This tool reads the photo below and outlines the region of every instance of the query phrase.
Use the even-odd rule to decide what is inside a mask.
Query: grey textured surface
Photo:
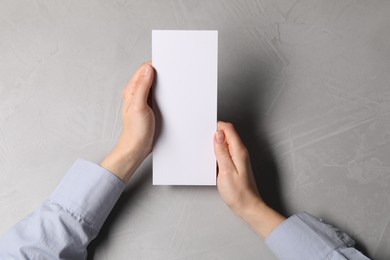
[[[115,143],[120,129],[120,95],[122,87],[140,63],[151,58],[151,29],[219,29],[219,118],[234,122],[250,151],[254,169],[264,197],[269,203],[289,215],[303,210],[322,218],[344,230],[354,237],[369,256],[378,259],[389,259],[390,229],[390,159],[390,1],[337,0],[331,1],[306,0],[212,1],[101,1],[1,0],[0,8],[0,235],[40,204],[55,187],[77,157],[81,157],[98,163]],[[140,169],[124,194],[90,251],[91,259],[274,259],[260,239],[224,205],[214,187],[153,187],[151,180],[151,162],[149,158]]]

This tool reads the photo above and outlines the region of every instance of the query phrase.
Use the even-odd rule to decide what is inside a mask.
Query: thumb
[[[140,106],[147,104],[147,101],[152,83],[153,83],[154,73],[153,67],[149,63],[145,63],[140,67],[129,82],[128,82],[123,90],[123,95],[126,105],[129,105],[129,103],[134,103],[135,105]]]
[[[228,145],[226,141],[225,135],[223,131],[222,130],[218,130],[215,135],[214,142],[214,151],[218,165],[219,171],[217,172],[227,172],[236,171],[236,169],[231,157]]]

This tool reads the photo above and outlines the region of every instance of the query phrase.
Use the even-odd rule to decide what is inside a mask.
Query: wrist
[[[252,199],[250,203],[246,204],[248,205],[242,209],[239,215],[241,218],[249,224],[252,220],[253,219],[262,212],[268,209],[266,208],[268,207],[261,198],[256,197]]]
[[[116,146],[103,160],[99,165],[109,171],[116,176],[126,183],[128,181],[135,171],[144,160],[144,156],[139,152],[131,150],[125,151]]]
[[[263,239],[264,239],[278,226],[286,219],[277,212],[268,206],[265,202],[259,198],[253,202],[250,207],[246,208],[242,215],[242,219]]]

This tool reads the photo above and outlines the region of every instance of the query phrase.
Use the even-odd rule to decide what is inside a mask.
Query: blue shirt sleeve
[[[103,224],[125,187],[125,183],[108,171],[95,163],[82,159],[78,159],[74,163],[53,193],[41,206],[9,230],[0,240],[0,259],[85,259],[87,255],[87,247],[90,241],[96,237]]]
[[[344,260],[348,259],[359,260],[365,260],[369,259],[353,247],[355,245],[355,241],[345,233],[338,229],[316,218],[305,212],[292,216],[284,221],[276,228],[275,228],[267,238],[265,242],[278,259],[283,260],[300,260],[304,259],[317,260]]]
[[[87,247],[90,241],[96,237],[103,224],[125,187],[124,183],[114,175],[100,166],[84,159],[77,159],[56,189],[42,205],[28,216],[13,227],[0,239],[0,259],[85,259],[87,255]],[[318,259],[331,260],[351,259],[364,260],[369,259],[352,247],[356,244],[347,234],[306,213],[299,213],[287,219],[274,230],[266,239],[266,244],[280,260],[310,259],[314,260]]]

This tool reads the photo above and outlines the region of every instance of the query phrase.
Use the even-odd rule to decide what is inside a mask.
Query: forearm
[[[99,165],[109,171],[120,179],[126,184],[130,178],[143,161],[145,156],[142,156],[140,152],[132,151],[124,151],[124,149],[117,145],[102,161]]]
[[[251,206],[246,209],[242,212],[241,216],[244,220],[262,239],[266,239],[271,232],[282,223],[285,219],[284,217],[268,206],[261,200],[255,200]]]

